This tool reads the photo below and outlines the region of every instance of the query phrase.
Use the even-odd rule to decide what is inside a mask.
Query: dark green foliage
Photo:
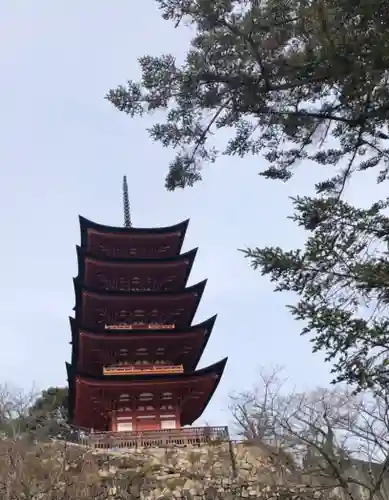
[[[29,435],[34,439],[62,438],[69,434],[70,430],[67,424],[68,394],[68,389],[64,388],[52,387],[42,392],[38,397],[33,392],[27,393],[17,389],[5,385],[0,387],[0,433],[13,437],[25,435]]]
[[[51,387],[42,392],[29,409],[29,413],[26,422],[27,430],[36,434],[43,438],[58,437],[64,437],[69,430],[67,425],[68,407],[68,388]]]
[[[274,282],[276,291],[291,291],[297,293],[299,299],[296,305],[290,306],[293,317],[306,323],[302,334],[311,333],[314,351],[323,350],[327,353],[327,360],[332,361],[336,381],[346,381],[360,388],[384,385],[389,383],[389,320],[387,316],[389,271],[388,245],[389,241],[389,219],[382,213],[389,205],[389,201],[377,203],[367,210],[357,209],[344,202],[332,199],[295,198],[294,203],[295,212],[292,220],[311,233],[303,249],[285,251],[280,248],[249,249],[244,251],[254,268],[258,268]]]
[[[67,418],[68,402],[68,390],[66,387],[62,388],[58,387],[51,387],[46,390],[42,391],[41,395],[38,397],[30,409],[30,415],[47,415],[57,413],[61,418],[65,419]]]
[[[150,138],[177,151],[166,178],[166,189],[186,188],[201,180],[202,166],[214,162],[220,155],[243,156],[261,154],[268,162],[268,167],[259,174],[267,178],[287,181],[301,162],[307,160],[326,167],[327,177],[316,185],[316,198],[301,197],[294,200],[294,221],[310,233],[305,248],[286,252],[279,248],[248,249],[245,256],[276,284],[276,290],[296,292],[298,300],[291,310],[294,317],[304,322],[304,333],[311,333],[314,350],[324,350],[333,365],[334,379],[348,381],[360,388],[387,384],[387,331],[388,221],[383,214],[388,202],[379,202],[368,210],[357,209],[342,201],[347,182],[356,172],[373,171],[379,183],[387,179],[389,164],[388,132],[389,110],[389,11],[387,2],[380,0],[156,0],[164,18],[176,24],[185,23],[191,25],[194,35],[183,64],[178,64],[172,55],[144,56],[139,59],[142,72],[141,80],[110,90],[106,97],[118,109],[135,118],[159,110],[164,112],[164,119],[149,129]]]
[[[389,115],[389,88],[387,84],[387,72],[389,65],[389,20],[387,4],[381,0],[269,0],[265,1],[219,0],[156,0],[166,20],[190,23],[196,32],[183,64],[179,66],[172,55],[140,57],[142,77],[140,82],[129,81],[127,85],[110,90],[106,98],[118,108],[133,117],[160,110],[165,110],[165,121],[154,125],[149,131],[153,139],[178,151],[170,167],[166,182],[167,189],[190,186],[201,179],[201,167],[206,162],[212,162],[221,154],[242,156],[262,153],[271,165],[260,174],[268,178],[287,180],[291,177],[295,163],[307,158],[323,165],[337,165],[342,159],[347,161],[339,173],[318,187],[319,191],[339,192],[352,171],[372,168],[380,164],[380,179],[386,179],[389,150],[382,142],[388,138],[385,128]],[[225,128],[231,138],[220,151],[215,149],[213,138]]]

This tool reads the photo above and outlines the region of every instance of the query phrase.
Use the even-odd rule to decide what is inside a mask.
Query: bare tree
[[[15,438],[21,434],[25,429],[29,414],[29,410],[37,396],[37,392],[33,389],[26,391],[8,384],[0,384],[0,433],[4,436]]]
[[[239,434],[246,439],[259,445],[276,464],[286,464],[301,475],[303,483],[317,488],[316,496],[326,491],[353,500],[367,499],[372,500],[379,495],[389,477],[389,393],[382,392],[377,396],[367,392],[357,395],[345,388],[318,389],[309,393],[302,393],[287,391],[277,369],[269,374],[262,372],[258,388],[231,396],[231,407],[234,423]]]
[[[5,500],[18,500],[22,499],[35,500],[62,500],[76,498],[92,498],[96,500],[107,497],[107,489],[101,486],[98,474],[98,465],[91,455],[90,451],[77,447],[61,444],[44,444],[32,443],[25,440],[16,440],[8,439],[0,442],[0,497]]]
[[[41,441],[47,440],[52,438],[69,439],[72,434],[72,430],[67,423],[67,408],[65,408],[67,397],[67,392],[62,388],[50,388],[44,392],[37,391],[33,388],[29,390],[24,390],[13,386],[9,384],[0,384],[0,436],[14,439],[24,437]]]

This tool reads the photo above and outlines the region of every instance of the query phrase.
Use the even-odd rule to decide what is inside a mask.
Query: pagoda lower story
[[[198,362],[210,336],[216,317],[196,325],[191,325],[205,286],[205,281],[187,288],[187,282],[197,250],[180,254],[188,221],[170,227],[146,229],[133,227],[128,223],[123,227],[114,227],[96,224],[80,216],[81,244],[77,249],[78,261],[78,275],[74,280],[76,300],[75,317],[70,319],[72,335],[72,360],[67,366],[69,389],[69,422],[75,427],[86,430],[120,432],[178,429],[191,425],[201,416],[217,387],[226,364],[226,359],[205,368],[197,369]]]
[[[168,371],[150,375],[134,374],[115,375],[111,377],[90,377],[72,373],[72,367],[68,364],[68,372],[70,384],[70,393],[73,400],[73,424],[81,428],[102,431],[143,431],[165,429],[175,429],[190,425],[201,415],[217,385],[218,380],[226,362],[222,361],[218,364],[196,372],[195,376],[183,373],[172,374]],[[131,375],[132,380],[128,380]]]

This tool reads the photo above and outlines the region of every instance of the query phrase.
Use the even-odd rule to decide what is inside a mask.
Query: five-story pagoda
[[[99,431],[141,431],[165,429],[177,429],[193,423],[202,414],[218,384],[226,363],[226,359],[206,368],[195,370],[211,333],[216,316],[200,324],[191,324],[205,287],[206,281],[187,287],[187,282],[196,254],[196,249],[180,254],[187,227],[188,220],[171,227],[147,229],[131,227],[126,177],[124,180],[124,197],[125,219],[124,227],[114,227],[96,224],[80,216],[81,245],[77,247],[78,275],[74,280],[75,294],[75,318],[70,318],[72,337],[72,361],[67,366],[69,389],[69,420],[74,427]]]

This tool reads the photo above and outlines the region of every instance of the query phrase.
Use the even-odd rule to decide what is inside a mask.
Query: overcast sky
[[[146,54],[156,55],[170,52],[182,58],[189,39],[187,33],[162,20],[153,0],[132,1],[74,0],[6,0],[0,4],[0,177],[1,271],[0,296],[1,318],[0,379],[27,388],[34,384],[39,388],[66,384],[65,361],[70,359],[70,335],[68,319],[74,305],[72,277],[76,275],[76,246],[79,242],[78,214],[104,224],[122,225],[121,183],[123,173],[128,175],[133,224],[137,226],[169,225],[191,218],[183,251],[200,246],[189,284],[208,278],[208,283],[195,320],[200,321],[216,313],[219,317],[201,363],[201,367],[229,356],[224,377],[203,419],[213,424],[224,424],[228,419],[228,395],[231,391],[247,389],[255,383],[260,366],[283,365],[293,385],[305,389],[329,383],[329,369],[321,355],[312,355],[308,338],[299,338],[300,325],[293,321],[284,305],[291,297],[273,293],[268,281],[252,270],[237,249],[246,246],[280,245],[294,248],[304,237],[286,217],[290,210],[289,195],[310,191],[313,166],[305,166],[293,182],[285,185],[267,181],[256,175],[265,165],[260,157],[242,160],[223,158],[205,172],[204,182],[191,189],[170,193],[164,190],[164,178],[172,153],[149,140],[146,129],[153,122],[149,119],[132,121],[102,98],[109,89],[139,76],[137,57]],[[360,185],[353,194],[359,199],[364,196],[368,186]]]

